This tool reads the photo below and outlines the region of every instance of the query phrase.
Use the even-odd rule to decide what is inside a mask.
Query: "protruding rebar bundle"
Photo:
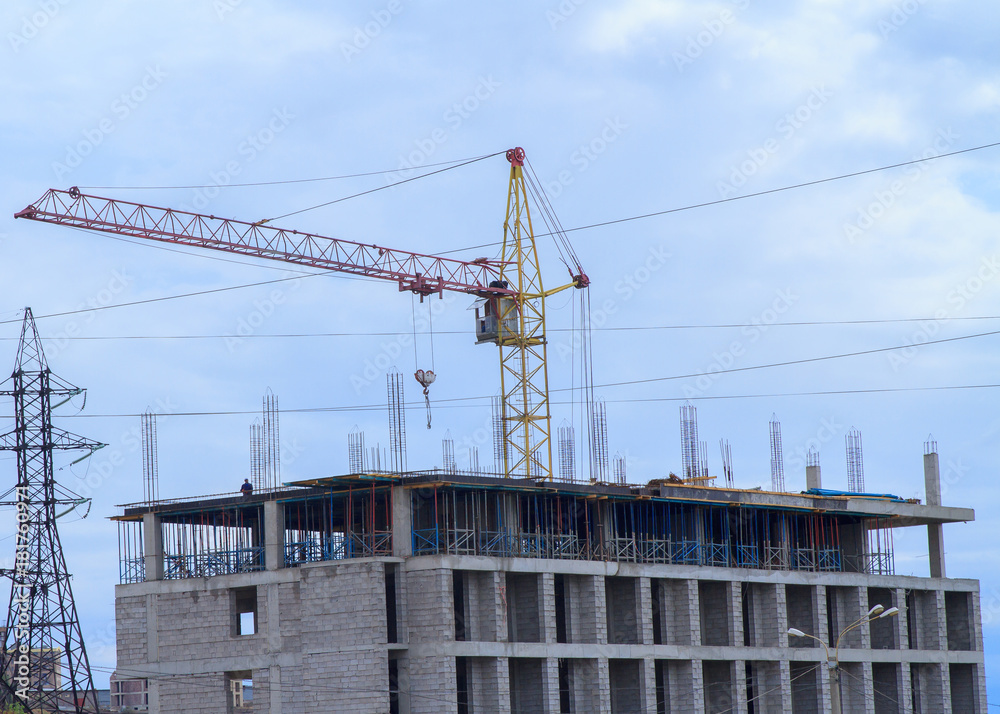
[[[447,430],[442,441],[442,454],[443,470],[450,474],[457,473],[457,464],[455,456],[454,441],[449,430]]]
[[[277,396],[268,388],[263,400],[263,428],[264,450],[264,487],[269,488],[277,488],[280,482],[280,460],[279,413]]]
[[[141,439],[143,482],[143,497],[145,502],[150,505],[159,499],[156,415],[149,408],[141,417]]]
[[[390,446],[390,469],[399,474],[405,471],[407,467],[406,450],[404,383],[403,376],[398,370],[394,369],[387,374],[387,390]]]
[[[561,481],[570,482],[576,481],[575,450],[575,429],[566,419],[559,425],[558,434],[559,477]]]
[[[348,436],[348,451],[349,473],[354,474],[364,473],[365,469],[365,459],[364,432],[359,430],[356,424]]]
[[[500,396],[493,396],[491,405],[492,413],[492,425],[495,471],[498,473],[504,473],[504,466],[506,462],[505,451],[506,453],[506,442],[504,426],[505,410],[504,402]]]
[[[937,454],[938,452],[938,445],[936,440],[934,440],[933,435],[929,434],[927,439],[924,443],[924,455]]]
[[[259,419],[255,419],[254,423],[250,425],[250,481],[255,489],[263,489],[265,485],[264,452],[264,446],[263,427]]]
[[[806,467],[820,467],[820,458],[819,453],[814,447],[810,447],[806,455]]]
[[[720,439],[720,448],[722,459],[724,476],[726,485],[729,489],[734,487],[734,477],[732,461],[731,447],[728,440]]]
[[[471,473],[479,475],[481,472],[479,460],[478,446],[473,445],[469,447],[469,464]]]
[[[698,453],[699,461],[699,466],[698,471],[700,476],[707,479],[709,474],[708,461],[708,455],[707,442],[701,440]]]
[[[599,399],[594,402],[593,419],[591,426],[591,442],[593,446],[591,482],[607,482],[609,477],[608,431],[607,426],[606,407],[603,399]]]
[[[863,466],[862,440],[860,431],[852,427],[845,439],[846,450],[848,490],[854,492],[864,492],[865,488]]]
[[[687,402],[680,407],[681,444],[682,456],[682,478],[687,479],[692,479],[700,475],[699,445],[696,407]]]
[[[771,477],[771,490],[777,492],[785,492],[784,480],[783,449],[782,443],[780,423],[777,419],[776,414],[772,414],[772,418],[769,423],[770,431]]]
[[[627,474],[626,470],[627,464],[625,456],[619,451],[614,454],[613,461],[613,468],[614,482],[618,485],[623,486],[627,484]]]

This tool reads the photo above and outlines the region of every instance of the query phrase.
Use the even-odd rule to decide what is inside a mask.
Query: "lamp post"
[[[870,609],[867,614],[841,631],[837,638],[833,658],[831,656],[829,647],[820,639],[795,628],[788,628],[787,634],[796,637],[803,637],[815,640],[821,644],[824,650],[832,684],[836,685],[831,687],[831,714],[842,714],[841,702],[842,696],[840,678],[839,650],[842,639],[846,633],[861,625],[869,623],[875,620],[898,615],[900,610],[896,607],[886,609],[879,603]]]

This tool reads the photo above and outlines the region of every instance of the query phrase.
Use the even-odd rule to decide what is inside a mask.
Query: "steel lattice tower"
[[[86,501],[54,482],[53,456],[55,450],[95,450],[103,445],[52,426],[52,397],[59,397],[61,402],[84,391],[50,374],[30,309],[26,308],[15,369],[12,375],[13,388],[0,392],[15,399],[15,430],[0,436],[0,450],[15,451],[18,470],[17,485],[4,495],[13,499],[2,504],[16,507],[18,530],[16,541],[15,569],[3,572],[12,582],[5,638],[0,654],[0,673],[4,673],[0,695],[9,702],[18,702],[30,712],[53,711],[98,712],[96,694],[57,528],[57,508],[82,504]]]

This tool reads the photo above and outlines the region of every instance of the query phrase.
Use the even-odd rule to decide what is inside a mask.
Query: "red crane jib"
[[[446,290],[481,296],[516,296],[516,290],[490,286],[501,279],[501,270],[508,262],[483,258],[467,261],[391,249],[291,230],[271,227],[262,222],[252,223],[82,194],[76,187],[66,190],[50,189],[35,203],[16,213],[14,217],[70,226],[119,235],[212,249],[382,279],[396,281],[400,290],[423,295],[439,294]]]

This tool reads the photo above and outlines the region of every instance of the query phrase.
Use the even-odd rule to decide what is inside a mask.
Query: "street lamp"
[[[829,647],[820,639],[795,628],[788,628],[787,635],[807,638],[815,640],[821,644],[824,650],[831,679],[837,685],[831,688],[831,713],[836,714],[842,714],[841,703],[842,694],[841,690],[840,677],[839,650],[842,639],[846,633],[861,625],[869,623],[875,620],[898,615],[900,610],[896,607],[885,609],[882,604],[877,604],[869,610],[867,614],[841,631],[837,638],[833,657],[831,657]]]

